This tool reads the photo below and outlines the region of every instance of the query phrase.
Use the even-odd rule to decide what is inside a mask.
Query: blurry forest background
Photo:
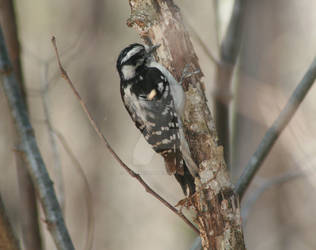
[[[56,165],[61,164],[65,201],[65,219],[76,249],[84,249],[87,232],[87,202],[93,209],[94,224],[93,249],[178,250],[189,249],[197,235],[176,216],[145,192],[142,186],[125,173],[104,147],[89,123],[78,102],[67,84],[61,79],[50,38],[55,35],[65,67],[96,121],[113,147],[123,160],[138,173],[160,194],[174,205],[183,197],[179,185],[165,171],[162,159],[146,145],[122,105],[119,90],[119,79],[115,66],[117,57],[122,48],[131,43],[140,41],[135,31],[125,25],[130,13],[128,1],[102,0],[43,1],[37,0],[16,0],[15,4],[22,52],[22,62],[31,119],[43,157],[57,188],[60,180],[56,180]],[[235,182],[267,129],[283,107],[290,94],[298,83],[316,54],[316,2],[312,0],[252,0],[247,2],[243,22],[243,42],[238,63],[238,69],[234,76],[231,124],[232,138],[232,163],[231,176]],[[310,169],[316,166],[316,92],[313,88],[290,124],[283,133],[246,194],[242,204],[245,228],[245,238],[248,249],[307,250],[316,249],[316,217],[315,176]],[[211,109],[215,85],[214,79],[215,65],[205,51],[201,43],[218,58],[218,45],[229,19],[233,0],[219,0],[215,10],[216,1],[198,0],[177,0],[198,55],[205,76],[206,92]],[[14,148],[14,130],[5,96],[0,88],[0,191],[15,231],[20,235],[20,222],[23,215],[23,206],[20,202]],[[82,177],[61,142],[60,137],[53,134],[57,145],[57,151],[52,147],[47,117],[55,133],[62,136],[80,163],[92,190],[91,202],[87,201],[86,188]],[[54,245],[42,219],[41,227],[47,249],[54,249]],[[268,187],[258,200],[255,196],[262,185]],[[290,174],[293,178],[283,179]],[[301,176],[308,169],[308,175]]]

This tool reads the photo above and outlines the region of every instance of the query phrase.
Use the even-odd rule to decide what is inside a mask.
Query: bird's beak
[[[161,46],[161,44],[156,44],[158,45],[154,45],[148,49],[146,55],[147,53],[147,57],[151,56],[153,52],[154,53],[155,52],[157,48]]]

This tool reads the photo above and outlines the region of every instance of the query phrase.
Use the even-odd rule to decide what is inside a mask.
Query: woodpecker
[[[195,190],[194,177],[197,173],[197,168],[190,155],[187,143],[185,139],[182,127],[181,116],[184,110],[185,98],[184,92],[181,84],[177,82],[170,72],[160,64],[155,61],[152,54],[159,46],[146,47],[141,44],[135,43],[128,46],[121,51],[117,60],[117,68],[120,78],[120,87],[121,97],[125,107],[131,118],[146,140],[152,147],[155,152],[161,155],[164,159],[167,173],[175,176],[176,180],[179,182],[184,193],[186,196],[189,189],[189,195],[194,194]]]

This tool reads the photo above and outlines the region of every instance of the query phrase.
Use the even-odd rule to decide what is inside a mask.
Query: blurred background
[[[56,37],[63,64],[97,123],[112,146],[125,163],[142,176],[152,188],[174,205],[183,197],[180,187],[173,178],[166,174],[162,159],[151,151],[130,119],[122,104],[119,89],[119,78],[115,67],[118,54],[128,44],[141,41],[134,30],[125,25],[130,13],[128,1],[103,0],[49,1],[31,0],[27,1],[15,0],[15,5],[22,52],[22,64],[31,119],[40,149],[58,192],[63,190],[65,219],[76,249],[85,249],[88,232],[92,233],[93,249],[125,249],[178,250],[189,249],[197,235],[180,219],[147,193],[142,186],[127,174],[108,152],[90,125],[77,100],[67,84],[60,76],[51,42],[52,34]],[[233,80],[231,110],[231,177],[235,182],[269,126],[277,116],[312,61],[316,53],[316,2],[312,0],[253,0],[247,1],[243,21],[243,41]],[[248,249],[300,249],[305,250],[316,249],[316,218],[314,214],[316,207],[314,167],[316,162],[316,91],[313,87],[294,118],[279,139],[247,192],[242,204],[246,242]],[[206,93],[211,110],[215,109],[213,103],[216,67],[205,51],[204,47],[219,59],[219,46],[231,14],[233,1],[179,0],[175,3],[180,7],[205,76]],[[14,129],[5,97],[0,88],[0,191],[11,220],[18,235],[21,235],[20,222],[23,215],[23,205],[20,201],[15,158]],[[41,232],[47,249],[55,249],[41,213]],[[85,177],[81,173],[73,157],[79,162]],[[89,182],[91,196],[89,194],[85,179]],[[189,211],[185,211],[186,215],[193,218]],[[59,166],[63,174],[60,179]]]

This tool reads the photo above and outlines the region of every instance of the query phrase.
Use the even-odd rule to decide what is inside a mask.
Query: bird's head
[[[129,80],[135,77],[137,69],[144,66],[149,58],[151,58],[152,54],[160,45],[155,45],[151,47],[146,47],[141,44],[135,43],[130,45],[121,51],[117,60],[117,69],[122,80]]]

